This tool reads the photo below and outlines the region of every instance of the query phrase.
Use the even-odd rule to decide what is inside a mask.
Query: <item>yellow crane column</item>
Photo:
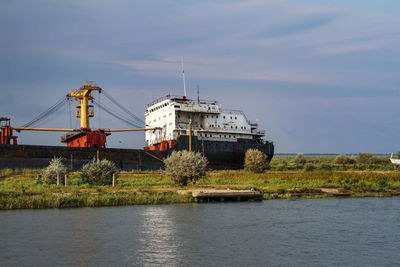
[[[73,97],[80,100],[80,104],[78,107],[80,110],[79,114],[78,111],[76,117],[80,117],[81,125],[81,129],[85,129],[89,130],[90,128],[90,124],[89,117],[94,117],[92,116],[94,115],[89,113],[89,106],[88,101],[93,99],[92,95],[91,97],[91,92],[96,90],[101,92],[101,88],[92,84],[91,82],[86,82],[83,86],[75,90],[67,95],[69,97]]]

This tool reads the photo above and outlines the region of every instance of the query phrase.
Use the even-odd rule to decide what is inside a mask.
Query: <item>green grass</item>
[[[264,199],[284,198],[288,199],[307,198],[322,198],[330,196],[321,191],[321,188],[335,188],[341,192],[353,192],[352,197],[375,196],[390,196],[390,190],[400,191],[400,172],[392,169],[388,170],[387,164],[377,164],[373,166],[334,166],[332,162],[334,157],[323,157],[307,158],[308,162],[315,164],[332,164],[332,170],[320,170],[304,171],[302,166],[298,166],[292,163],[294,157],[276,157],[271,163],[271,169],[263,173],[257,174],[242,170],[209,171],[203,179],[183,189],[246,189],[255,188],[265,192]],[[116,187],[108,186],[91,186],[87,184],[83,184],[79,173],[70,173],[70,186],[66,187],[62,186],[41,184],[36,180],[41,170],[20,170],[2,169],[0,173],[0,209],[44,208],[87,207],[144,204],[182,203],[196,201],[189,195],[180,195],[176,191],[183,188],[174,185],[172,179],[162,175],[160,171],[143,171],[121,172]],[[285,170],[277,170],[286,165]]]
[[[393,167],[390,161],[389,157],[376,157],[380,163],[376,164],[359,164],[361,163],[347,164],[343,165],[334,163],[335,157],[331,156],[323,157],[306,157],[307,163],[313,164],[317,168],[323,165],[329,165],[332,170],[344,171],[347,170],[393,170]],[[303,170],[305,165],[301,164],[296,164],[294,161],[294,156],[277,156],[272,159],[270,165],[270,169],[276,171],[288,171]]]

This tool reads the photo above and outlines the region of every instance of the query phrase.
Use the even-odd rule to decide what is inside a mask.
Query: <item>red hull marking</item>
[[[163,141],[159,143],[152,145],[153,146],[144,147],[144,150],[163,151],[170,149],[175,145],[176,141],[174,140],[166,140],[168,141]]]

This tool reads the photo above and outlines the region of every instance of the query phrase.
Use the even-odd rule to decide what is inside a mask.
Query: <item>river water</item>
[[[0,266],[45,266],[68,265],[91,266],[330,266],[334,265],[359,266],[400,266],[400,198],[363,198],[361,199],[322,199],[289,201],[285,200],[272,200],[260,202],[232,203],[155,205],[91,208],[0,211]]]

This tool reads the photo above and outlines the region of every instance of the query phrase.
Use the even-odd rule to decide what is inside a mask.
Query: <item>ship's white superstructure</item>
[[[177,97],[168,95],[155,101],[148,106],[145,115],[145,122],[147,127],[159,127],[161,130],[146,132],[146,141],[148,147],[167,141],[176,140],[181,135],[188,135],[189,129],[189,124],[191,121],[193,134],[200,140],[235,142],[239,139],[252,139],[256,136],[259,137],[264,136],[264,132],[257,130],[258,126],[257,123],[251,123],[246,117],[242,111],[232,110],[223,110],[217,101],[195,101],[182,97]]]

